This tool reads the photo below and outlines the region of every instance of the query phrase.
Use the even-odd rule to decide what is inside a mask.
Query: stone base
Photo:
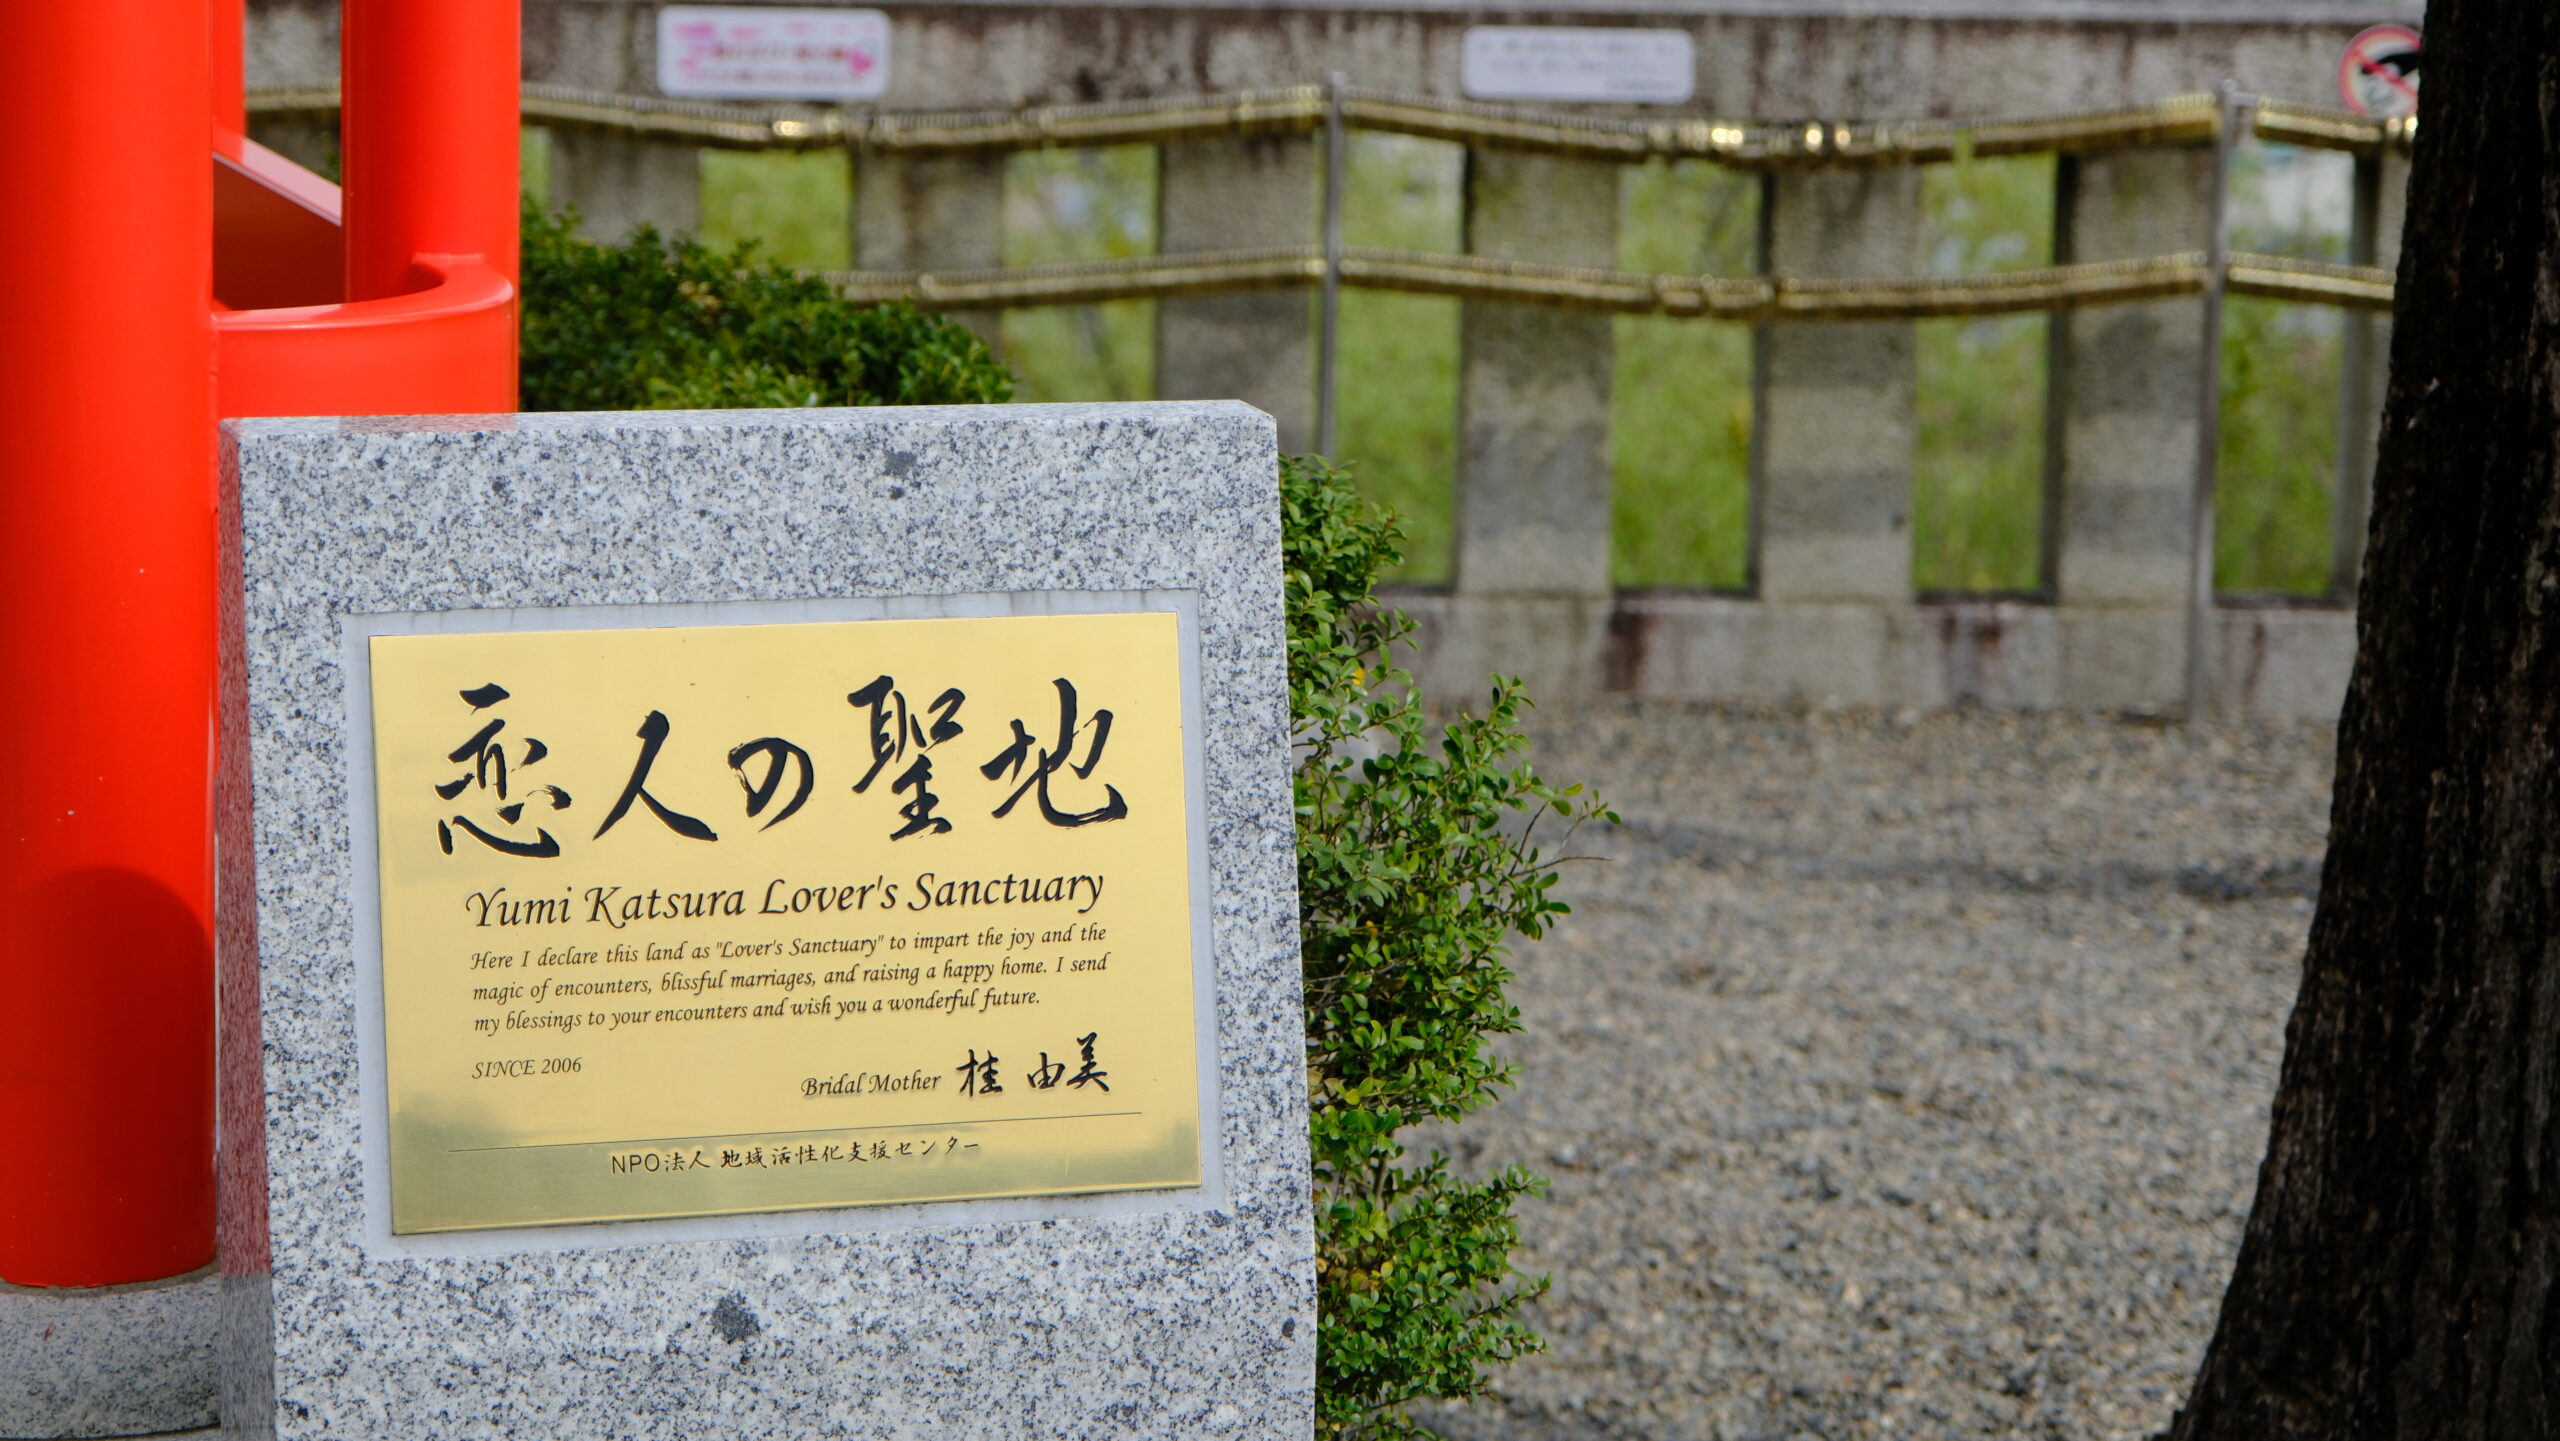
[[[1649,698],[1767,703],[1819,702],[1933,708],[1965,703],[2022,708],[2174,713],[2185,705],[2185,614],[2168,608],[2054,606],[2021,601],[1965,600],[1886,604],[1764,601],[1700,593],[1628,592],[1611,603],[1491,599],[1415,590],[1388,593],[1419,625],[1420,654],[1411,664],[1428,694],[1451,703],[1482,705],[1485,675],[1495,669],[1526,677],[1533,700],[1610,693]],[[2257,720],[2335,720],[2353,661],[2356,631],[2351,610],[2225,605],[2214,614],[2210,704],[2219,717]]]
[[[0,1288],[0,1409],[0,1439],[31,1441],[162,1435],[211,1426],[216,1414],[215,1334],[220,1282],[210,1268],[171,1281],[96,1288]]]
[[[1479,709],[1486,703],[1490,676],[1496,673],[1517,677],[1531,698],[1585,694],[1604,687],[1602,669],[1611,612],[1609,600],[1597,597],[1467,596],[1438,594],[1395,598],[1417,621],[1419,654],[1404,658],[1427,695]]]

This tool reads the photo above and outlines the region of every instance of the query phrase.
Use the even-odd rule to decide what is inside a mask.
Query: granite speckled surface
[[[1313,1391],[1313,1295],[1273,430],[1259,411],[1224,403],[524,416],[418,421],[242,421],[226,425],[226,477],[237,485],[261,959],[253,987],[264,1037],[231,1014],[224,1066],[263,1065],[266,1186],[226,1185],[225,1434],[292,1437],[1277,1437],[1309,1434]],[[1224,1194],[1188,1204],[1123,1197],[1118,1212],[1050,1202],[1055,1218],[944,1223],[929,1206],[833,1232],[472,1255],[383,1255],[364,1241],[343,622],[348,615],[547,606],[1137,589],[1197,592],[1220,1109],[1207,1136],[1221,1149]]]
[[[0,1437],[55,1438],[122,1437],[182,1431],[208,1424],[215,1415],[214,1317],[219,1295],[219,1280],[209,1269],[164,1281],[92,1288],[33,1288],[0,1284]]]

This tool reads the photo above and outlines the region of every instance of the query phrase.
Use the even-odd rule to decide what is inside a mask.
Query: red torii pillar
[[[208,844],[215,630],[215,406],[207,26],[175,24],[166,0],[89,0],[23,9],[0,82],[0,129],[12,135],[16,213],[0,230],[0,273],[9,277],[14,313],[0,332],[0,649],[10,696],[0,707],[0,1279],[24,1285],[84,1286],[167,1277],[203,1266],[212,1255],[211,859]]]
[[[518,23],[516,0],[346,0],[343,13],[345,194],[242,138],[241,0],[80,0],[23,9],[0,67],[0,133],[13,134],[13,213],[0,238],[12,314],[0,331],[0,821],[0,1280],[20,1286],[93,1287],[182,1276],[213,1259],[213,849],[217,628],[216,416],[492,412],[515,407]]]

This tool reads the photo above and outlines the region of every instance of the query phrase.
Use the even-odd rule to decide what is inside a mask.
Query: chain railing
[[[2414,120],[2380,121],[2236,93],[2173,96],[2147,105],[2034,117],[1863,122],[1738,122],[1703,117],[1627,118],[1484,104],[1352,87],[1329,83],[1207,96],[980,111],[902,112],[815,107],[747,107],[526,85],[522,112],[527,122],[615,134],[637,141],[741,150],[846,150],[855,155],[997,154],[1050,148],[1172,143],[1216,137],[1322,133],[1330,165],[1321,246],[1229,249],[998,269],[827,273],[839,291],[862,302],[904,300],[938,311],[1072,305],[1298,288],[1323,290],[1317,432],[1320,449],[1330,449],[1335,407],[1336,293],[1345,286],[1602,312],[1736,321],[1895,321],[2053,311],[2188,296],[2204,298],[2205,360],[2199,383],[2188,658],[2189,714],[2203,710],[2222,302],[2232,294],[2365,311],[2389,311],[2394,293],[2391,271],[2228,250],[2230,151],[2243,132],[2268,141],[2371,158],[2412,149]],[[1878,168],[2030,154],[2069,154],[2148,146],[2203,146],[2213,150],[2208,250],[1978,275],[1836,278],[1648,273],[1341,245],[1341,138],[1350,128],[1611,163],[1690,158],[1748,171]],[[336,108],[332,90],[252,94],[254,115],[322,115]]]
[[[1218,136],[1311,132],[1339,125],[1450,142],[1635,163],[1655,158],[1695,158],[1750,170],[1887,166],[2147,145],[2211,143],[2217,131],[2216,97],[2184,94],[2143,106],[2022,118],[1772,124],[1693,118],[1634,120],[1531,110],[1348,87],[1303,86],[1202,97],[1035,107],[1012,111],[891,112],[813,107],[750,107],[527,85],[522,96],[525,121],[712,148],[794,151],[840,148],[912,155],[1176,142]],[[1345,247],[1339,255],[1340,285],[1631,314],[1725,319],[1880,320],[1998,315],[2199,294],[2210,283],[2205,255],[2195,252],[1975,276],[1844,280],[1788,277],[1719,277],[1552,266],[1460,255]],[[829,273],[848,296],[868,301],[904,299],[935,310],[1074,305],[1324,285],[1328,271],[1321,247],[1225,250],[983,270]],[[2230,258],[2228,289],[2242,295],[2387,312],[2393,277],[2380,269],[2239,252]],[[2260,99],[2245,110],[2256,135],[2271,141],[2364,155],[2408,149],[2415,126]],[[337,106],[334,89],[253,93],[251,114],[324,116]]]
[[[1894,320],[1979,317],[2197,295],[2209,284],[2208,256],[2200,252],[1967,276],[1848,280],[1703,276],[1563,266],[1455,254],[1345,246],[1338,261],[1341,283],[1355,287],[1606,312],[1731,320]],[[1321,286],[1328,272],[1322,246],[1223,250],[995,269],[925,272],[823,271],[847,297],[867,303],[903,300],[933,310],[974,310],[1084,304]],[[2393,277],[2388,270],[2237,251],[2231,257],[2227,288],[2236,294],[2373,311],[2390,309]]]

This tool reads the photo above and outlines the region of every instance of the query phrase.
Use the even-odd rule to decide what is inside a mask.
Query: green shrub
[[[573,214],[547,216],[528,203],[523,220],[521,402],[525,410],[589,410],[1000,402],[1012,397],[1012,380],[981,339],[961,325],[902,305],[860,306],[842,299],[824,281],[757,258],[751,241],[724,252],[643,227],[619,245],[602,245],[578,238]]]
[[[1301,746],[1295,776],[1318,1263],[1318,1410],[1320,1435],[1412,1436],[1421,1430],[1395,1409],[1411,1400],[1479,1395],[1488,1368],[1540,1347],[1518,1313],[1546,1284],[1515,1271],[1513,1201],[1544,1183],[1516,1166],[1478,1183],[1453,1178],[1440,1154],[1412,1167],[1396,1133],[1426,1120],[1454,1121],[1490,1102],[1512,1071],[1484,1048],[1487,1036],[1517,1029],[1518,1012],[1505,999],[1507,938],[1538,935],[1568,907],[1553,896],[1554,868],[1530,842],[1539,820],[1617,819],[1593,800],[1541,780],[1524,760],[1518,684],[1496,676],[1486,713],[1454,719],[1432,745],[1427,713],[1390,652],[1413,628],[1403,614],[1378,610],[1371,593],[1378,574],[1398,561],[1396,524],[1352,492],[1347,475],[1316,458],[1289,458],[1281,470],[1292,719]]]

